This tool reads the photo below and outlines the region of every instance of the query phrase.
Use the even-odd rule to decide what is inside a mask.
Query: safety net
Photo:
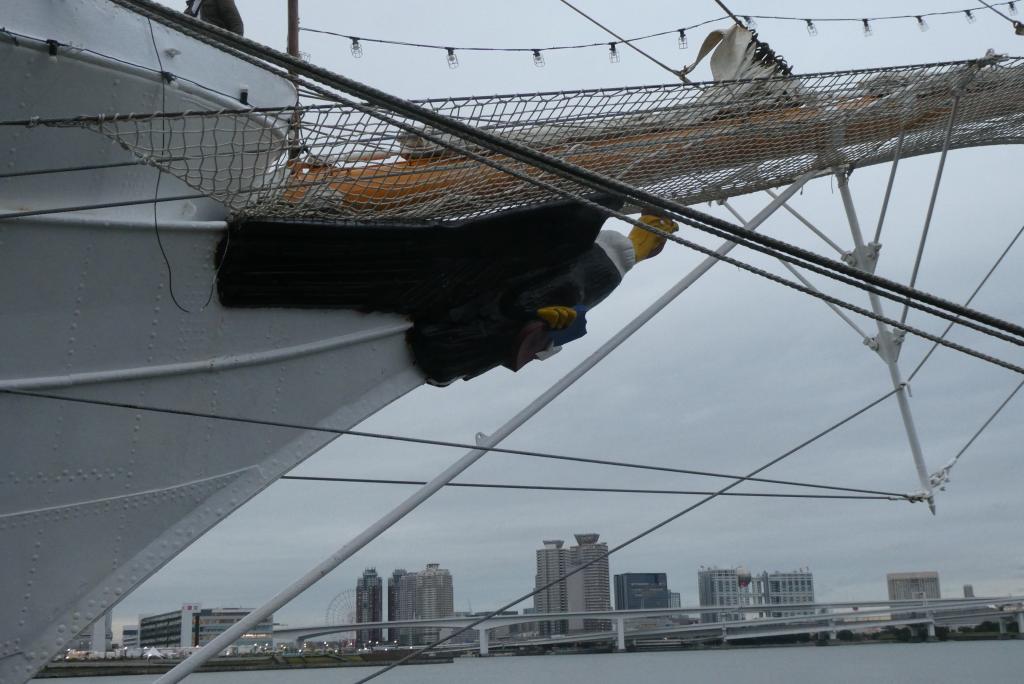
[[[720,199],[786,184],[809,172],[841,166],[857,167],[941,150],[1024,141],[1024,58],[991,57],[974,61],[733,81],[425,100],[415,103],[424,109],[668,199],[687,204]],[[551,201],[562,191],[579,195],[579,185],[394,111],[352,101],[269,109],[111,117],[82,123],[114,139],[137,156],[177,176],[192,187],[225,203],[235,215],[342,220],[432,221],[476,216],[511,207]]]

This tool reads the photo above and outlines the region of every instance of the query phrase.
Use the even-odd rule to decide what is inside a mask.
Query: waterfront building
[[[140,617],[139,623],[140,647],[173,648],[188,648],[196,645],[196,639],[194,633],[195,616],[202,610],[200,604],[194,603],[187,603],[182,605],[181,609],[158,614]]]
[[[396,620],[411,620],[417,617],[416,589],[417,573],[413,572],[407,572],[398,578],[397,595],[398,606],[396,612]],[[412,646],[421,642],[417,639],[418,630],[407,628],[399,628],[398,633],[398,641],[401,646]]]
[[[388,579],[387,588],[387,619],[389,622],[402,619],[399,615],[400,601],[400,589],[402,577],[408,574],[405,569],[395,569]],[[400,638],[399,628],[388,629],[386,638],[389,643],[398,643]]]
[[[754,605],[772,606],[772,610],[758,614],[762,617],[788,617],[814,614],[813,609],[797,610],[781,610],[780,608],[788,604],[809,604],[815,602],[813,576],[809,569],[804,568],[799,570],[787,572],[763,572],[752,577],[751,593]]]
[[[139,625],[126,625],[122,627],[121,648],[129,653],[140,649],[139,630]]]
[[[569,571],[577,567],[584,566],[582,570],[569,578],[570,584],[567,588],[567,602],[569,612],[592,611],[608,611],[612,609],[611,603],[610,580],[607,543],[598,542],[599,534],[595,533],[574,534],[577,544],[569,549]],[[611,622],[607,620],[584,619],[578,627],[587,632],[596,631],[606,631],[611,629]],[[575,626],[570,625],[571,632]]]
[[[102,654],[112,650],[112,612],[107,612],[84,630],[68,644],[71,650],[87,652],[93,654]]]
[[[449,571],[440,567],[438,563],[429,563],[424,570],[415,573],[415,617],[421,619],[434,619],[448,617],[454,615],[453,579]],[[420,644],[432,643],[440,637],[440,628],[420,628],[418,638]]]
[[[382,581],[374,568],[367,568],[357,581],[356,592],[356,623],[382,622]],[[383,639],[383,630],[379,628],[358,630],[356,638],[358,647],[368,647],[380,643]]]
[[[699,606],[749,606],[752,602],[751,587],[751,573],[743,567],[735,568],[724,568],[710,567],[706,568],[702,566],[698,571]],[[743,614],[738,612],[715,611],[717,612],[701,612],[701,623],[712,623],[722,621],[735,621],[743,619]]]
[[[140,617],[138,631],[138,648],[152,647],[174,649],[204,646],[229,627],[247,615],[252,609],[236,607],[223,607],[204,609],[197,603],[187,603],[179,610],[148,616]],[[267,617],[233,644],[231,649],[240,652],[247,652],[272,646],[273,634],[273,615]]]
[[[536,552],[535,590],[544,587],[565,574],[569,563],[569,552],[564,546],[564,541],[559,539],[543,540],[543,547]],[[568,611],[568,596],[566,583],[562,581],[538,591],[534,596],[534,613],[556,613]],[[567,621],[544,621],[537,624],[538,633],[545,637],[569,632]]]
[[[544,540],[542,548],[536,551],[535,589],[545,586],[575,569],[584,566],[579,572],[534,594],[534,610],[538,613],[601,611],[611,611],[611,597],[606,543],[598,542],[599,534],[593,533],[575,534],[576,545],[566,549],[563,540]],[[565,634],[571,631],[602,631],[611,629],[611,621],[576,618],[572,620],[546,621],[538,624],[538,631],[543,636]]]
[[[888,594],[889,601],[924,599],[939,599],[941,596],[938,573],[934,571],[921,571],[917,572],[890,573],[886,575]]]
[[[665,573],[623,573],[614,576],[615,610],[624,610],[654,608],[671,608],[671,596],[667,584],[667,577]]]

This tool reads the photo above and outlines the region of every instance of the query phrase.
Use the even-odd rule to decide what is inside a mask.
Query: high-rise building
[[[681,608],[681,596],[679,592],[669,592],[669,608]]]
[[[543,547],[536,552],[535,590],[546,586],[534,595],[534,610],[538,613],[559,613],[568,611],[568,596],[566,583],[562,581],[549,587],[545,587],[566,573],[569,562],[569,552],[564,546],[564,540],[543,540]],[[568,625],[566,621],[546,621],[538,623],[538,631],[542,637],[557,634],[564,634],[568,632]]]
[[[392,574],[388,579],[387,588],[387,620],[390,622],[403,619],[400,615],[400,592],[401,580],[408,572],[404,569],[395,569]],[[398,642],[400,638],[399,628],[392,628],[387,631],[387,641],[394,643]]]
[[[534,597],[534,610],[539,613],[602,611],[611,611],[610,589],[607,550],[607,544],[598,541],[599,535],[595,533],[575,534],[577,545],[566,549],[563,540],[545,540],[542,548],[536,551],[535,590],[545,586],[575,569],[584,566],[566,579],[536,593]],[[547,636],[580,630],[587,631],[601,631],[611,629],[610,621],[578,618],[572,620],[547,621],[537,624],[540,635]]]
[[[975,594],[974,589],[972,584],[963,584],[963,598],[974,598]]]
[[[356,592],[356,623],[382,622],[382,581],[374,568],[367,568],[357,581]],[[383,638],[383,630],[379,628],[358,630],[356,639],[358,647],[369,647],[381,642]]]
[[[670,608],[671,594],[667,585],[667,578],[665,573],[623,573],[614,576],[615,610],[623,610],[661,608]]]
[[[937,599],[941,598],[938,572],[931,571],[923,571],[921,572],[889,573],[886,577],[887,581],[888,597],[889,601],[924,599]]]
[[[700,606],[751,606],[751,573],[744,568],[707,568],[701,567],[698,572],[698,589]],[[741,620],[743,614],[738,612],[717,611],[701,613],[701,623]]]
[[[760,614],[761,617],[788,617],[814,614],[813,609],[795,610],[781,610],[784,605],[815,603],[813,577],[808,568],[789,572],[763,572],[753,577],[751,590],[754,605],[765,605],[773,608]]]
[[[454,616],[453,580],[449,570],[440,568],[439,563],[429,563],[424,570],[415,573],[415,593],[416,617],[422,619],[433,619]],[[420,643],[432,643],[440,637],[440,628],[427,628],[419,630]]]
[[[599,533],[574,534],[577,544],[569,549],[569,570],[581,566],[586,566],[570,579],[580,586],[579,590],[568,592],[568,608],[569,612],[590,611],[611,611],[610,581],[607,543],[598,542]],[[584,631],[606,631],[611,629],[611,622],[607,620],[584,619],[582,625]]]

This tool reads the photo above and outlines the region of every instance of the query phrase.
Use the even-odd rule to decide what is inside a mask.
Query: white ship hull
[[[0,178],[0,214],[133,201],[140,204],[0,220],[0,388],[203,413],[347,429],[422,382],[405,345],[406,322],[395,316],[300,310],[224,310],[210,294],[215,280],[214,253],[225,234],[224,207],[203,198],[158,203],[156,213],[165,262],[153,223],[158,171],[144,165]],[[0,484],[0,547],[6,549],[0,569],[0,684],[24,682],[94,620],[223,517],[331,440],[331,434],[0,393],[0,434],[4,435]],[[153,24],[101,0],[8,0],[0,11],[0,24],[15,35],[0,36],[0,119],[52,118],[96,114],[237,108],[243,88],[254,106],[287,105],[295,100],[291,83]],[[0,174],[131,162],[129,153],[93,131],[42,126],[0,126]],[[161,198],[196,194],[167,174],[158,183]],[[176,79],[167,86],[158,72],[172,72]],[[54,56],[45,40],[58,40]]]

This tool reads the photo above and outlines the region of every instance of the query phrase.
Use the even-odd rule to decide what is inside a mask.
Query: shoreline
[[[379,654],[325,655],[303,656],[299,655],[239,656],[213,659],[196,671],[201,672],[223,672],[370,667],[390,664],[407,654],[401,651],[398,655]],[[181,662],[181,659],[139,659],[83,660],[77,661],[52,662],[35,675],[37,679],[52,678],[163,674]],[[441,655],[437,656],[429,655],[402,665],[424,665],[453,663],[453,657]]]

